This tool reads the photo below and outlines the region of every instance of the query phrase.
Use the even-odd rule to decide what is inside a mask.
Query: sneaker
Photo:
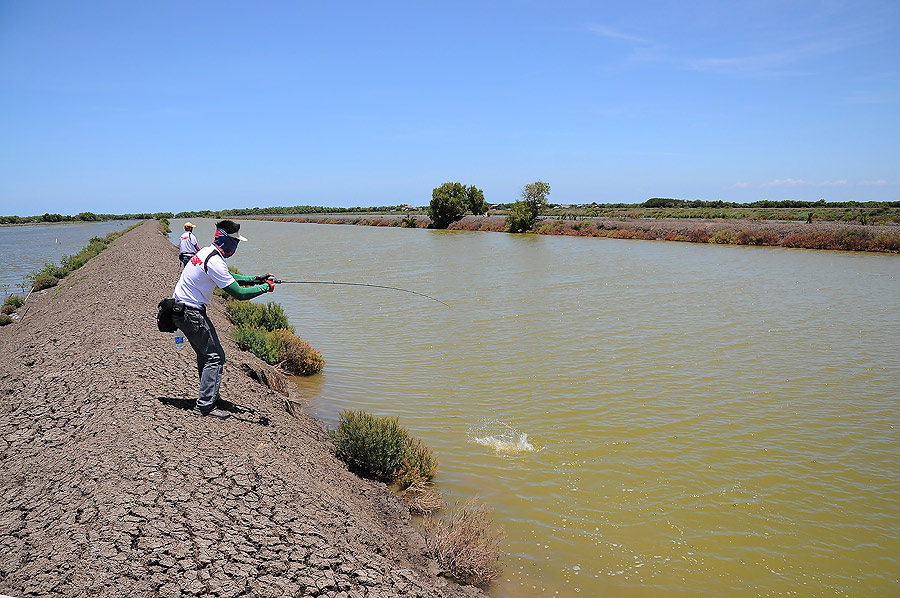
[[[195,407],[193,410],[193,414],[200,416],[211,416],[220,419],[224,419],[229,418],[231,414],[226,411],[214,407],[214,408],[207,410],[201,410]]]

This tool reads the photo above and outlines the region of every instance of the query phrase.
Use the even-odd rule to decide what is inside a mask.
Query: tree
[[[476,215],[485,213],[489,207],[484,198],[483,191],[473,186],[467,187],[458,182],[448,182],[433,190],[432,199],[426,211],[432,222],[434,228],[445,229],[451,224],[463,218],[468,211]]]
[[[525,232],[533,227],[540,213],[547,206],[547,197],[550,193],[550,185],[540,180],[525,186],[521,194],[522,199],[516,202],[510,209],[505,222],[507,232]]]

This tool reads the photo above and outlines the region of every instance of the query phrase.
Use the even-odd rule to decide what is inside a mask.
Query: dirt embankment
[[[228,356],[221,394],[242,410],[225,421],[191,415],[198,380],[192,349],[175,350],[171,335],[157,332],[154,321],[157,300],[170,294],[179,275],[177,249],[166,240],[156,222],[148,221],[115,241],[94,260],[62,281],[60,286],[32,295],[23,321],[0,328],[0,594],[23,596],[209,596],[450,597],[483,595],[476,589],[447,582],[423,555],[424,540],[409,523],[409,510],[382,485],[357,478],[332,456],[320,424],[301,410],[285,408],[288,398],[252,380],[241,366],[267,367],[227,338],[228,323],[220,303],[210,309]]]

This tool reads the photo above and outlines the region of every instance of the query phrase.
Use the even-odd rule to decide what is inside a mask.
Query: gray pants
[[[176,326],[182,331],[197,355],[197,367],[200,380],[199,391],[195,409],[206,412],[212,409],[214,404],[219,397],[219,393],[225,360],[225,354],[217,335],[216,331],[205,310],[199,310],[187,307],[182,312],[176,307],[172,315],[172,319]]]

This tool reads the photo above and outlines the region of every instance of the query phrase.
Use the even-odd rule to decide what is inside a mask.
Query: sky
[[[493,1],[417,2],[284,1],[0,0],[0,215],[150,212],[302,205],[335,206],[428,205],[432,189],[452,180],[481,188],[490,204],[516,201],[525,185],[541,179],[551,185],[551,203],[640,203],[651,197],[749,202],[759,200],[900,201],[900,4],[897,0],[657,1]]]

